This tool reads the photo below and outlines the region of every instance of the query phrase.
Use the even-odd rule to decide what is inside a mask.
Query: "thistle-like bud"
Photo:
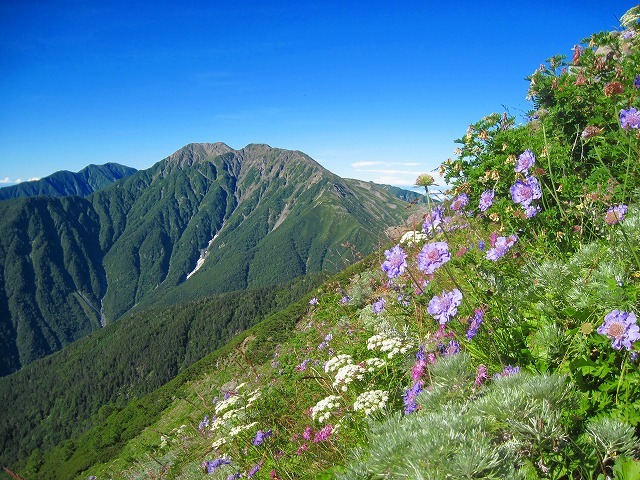
[[[428,187],[436,184],[435,183],[434,177],[429,174],[420,174],[416,180],[415,185],[416,183],[416,186]]]

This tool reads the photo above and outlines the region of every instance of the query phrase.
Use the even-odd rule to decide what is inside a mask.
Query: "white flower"
[[[215,408],[215,414],[219,414],[235,404],[239,401],[241,397],[237,395],[232,395],[228,398],[218,403]]]
[[[362,380],[366,369],[362,365],[358,364],[347,364],[339,369],[335,375],[335,379],[333,383],[333,387],[337,388],[341,386],[342,391],[347,391],[347,385],[355,380],[355,379]]]
[[[399,354],[406,354],[412,347],[411,340],[404,340],[399,337],[390,335],[378,334],[369,338],[367,342],[367,348],[370,350],[378,350],[382,352],[388,352],[387,357],[390,359]]]
[[[221,438],[215,441],[212,445],[213,448],[217,448],[221,446],[226,443],[226,439],[223,437],[221,437]]]
[[[245,425],[239,425],[232,428],[229,432],[229,436],[232,437],[242,432],[243,431],[248,430],[252,428],[256,425],[257,425],[257,422],[253,422],[253,423]]]
[[[327,373],[337,370],[343,366],[349,364],[353,363],[352,357],[347,354],[341,354],[330,359],[325,363],[324,367],[324,371]]]
[[[387,391],[379,390],[374,390],[370,391],[365,391],[357,397],[353,405],[354,411],[362,411],[367,416],[375,412],[383,409],[386,405],[388,401],[389,395]]]
[[[400,242],[402,244],[406,244],[410,246],[417,243],[422,242],[428,239],[427,235],[419,231],[408,231],[401,237]]]
[[[319,401],[311,410],[311,415],[313,419],[321,423],[325,421],[330,417],[332,412],[339,407],[340,396],[331,395]]]
[[[368,370],[366,371],[371,373],[385,366],[386,362],[382,359],[375,357],[373,357],[366,360],[365,361],[367,369]]]

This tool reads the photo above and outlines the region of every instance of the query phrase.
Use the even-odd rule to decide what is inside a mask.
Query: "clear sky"
[[[594,32],[619,28],[619,18],[637,3],[605,0],[472,1],[281,1],[239,0],[177,1],[3,0],[0,4],[0,181],[4,183],[46,176],[58,170],[78,171],[87,165],[116,162],[144,170],[190,142],[223,142],[237,150],[252,142],[302,151],[339,176],[399,185],[411,185],[419,173],[434,169],[453,154],[455,139],[463,136],[468,126],[490,113],[506,111],[520,116],[531,108],[524,78],[555,53],[571,56],[573,45]]]

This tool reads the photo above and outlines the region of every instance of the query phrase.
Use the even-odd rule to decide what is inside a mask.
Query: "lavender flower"
[[[311,359],[306,359],[294,368],[296,369],[294,370],[301,372],[306,370],[308,363],[312,362],[311,361]]]
[[[467,340],[471,341],[470,340],[477,335],[478,330],[483,321],[483,317],[484,313],[482,309],[476,309],[472,318],[469,324],[469,327],[466,334]]]
[[[450,206],[451,209],[455,211],[460,211],[464,209],[468,204],[469,203],[469,199],[467,195],[463,193],[454,199]]]
[[[640,129],[640,111],[636,110],[636,109],[632,107],[626,110],[623,108],[620,112],[620,124],[622,128],[627,129],[635,128],[636,129]]]
[[[525,208],[530,206],[531,202],[535,199],[538,199],[542,197],[542,192],[540,186],[536,177],[532,176],[528,176],[523,180],[516,180],[515,184],[510,189],[512,200],[516,203],[521,205]]]
[[[527,218],[531,218],[538,214],[541,210],[540,206],[536,206],[530,205],[526,207],[524,207],[524,211]]]
[[[640,75],[636,75],[633,85],[635,89],[640,89]]]
[[[379,314],[383,311],[386,305],[386,301],[383,298],[379,298],[373,305],[373,311],[374,313]]]
[[[242,478],[242,474],[241,474],[238,472],[235,473],[230,475],[229,475],[226,480],[236,480]]]
[[[530,149],[526,149],[518,158],[515,168],[515,173],[521,173],[528,174],[528,170],[532,167],[535,162],[536,158],[534,154]]]
[[[351,299],[349,296],[345,296],[341,298],[340,303],[344,305],[349,303]]]
[[[597,330],[598,333],[605,335],[612,339],[612,349],[621,350],[623,346],[628,350],[632,350],[632,343],[640,340],[640,328],[637,323],[637,318],[633,312],[627,312],[616,309],[605,316],[604,322]]]
[[[416,382],[410,387],[406,390],[403,396],[404,408],[405,415],[408,415],[414,412],[418,409],[418,405],[416,401],[416,398],[421,391],[422,393],[422,386],[421,382]]]
[[[427,274],[431,274],[439,267],[450,260],[451,256],[446,242],[434,242],[425,245],[417,256],[417,265],[420,270]]]
[[[250,477],[254,477],[256,473],[260,470],[263,462],[260,462],[257,464],[248,471],[247,476]]]
[[[508,237],[497,237],[495,241],[496,242],[492,242],[492,248],[488,250],[486,254],[486,258],[493,261],[496,261],[504,255],[513,245],[517,240],[517,235],[514,234]]]
[[[209,426],[210,423],[209,416],[205,414],[204,418],[203,419],[199,424],[198,429],[202,432],[205,428]]]
[[[432,235],[436,233],[436,229],[443,221],[443,206],[439,205],[428,213],[424,216],[423,230],[426,235]]]
[[[478,242],[478,246],[479,250],[484,251],[485,247],[485,242],[482,240],[481,240]]]
[[[623,221],[627,212],[627,206],[623,204],[610,207],[605,215],[605,222],[609,225],[615,225]]]
[[[481,212],[485,212],[488,208],[490,208],[493,203],[494,195],[495,197],[495,192],[492,190],[486,190],[481,194],[479,204],[479,208]]]
[[[444,352],[444,356],[451,356],[456,355],[459,353],[460,349],[460,344],[456,340],[452,340],[448,343],[450,344],[445,348]]]
[[[403,249],[398,244],[389,250],[385,250],[386,260],[382,264],[381,268],[387,275],[389,279],[395,278],[403,274],[407,266],[406,260],[407,256]]]
[[[428,312],[442,325],[446,324],[451,318],[457,314],[457,308],[460,304],[462,299],[462,293],[456,288],[449,292],[443,291],[442,295],[437,295],[432,298],[428,306]]]
[[[318,304],[318,299],[315,297],[314,297],[309,301],[309,305],[314,306]]]
[[[272,429],[263,432],[262,430],[258,430],[253,441],[252,442],[254,446],[261,446],[265,439],[272,435]]]
[[[498,378],[505,377],[517,374],[519,373],[520,369],[518,366],[515,366],[507,365],[501,373],[496,373],[494,374],[494,378]]]
[[[223,457],[208,461],[202,463],[203,468],[210,474],[214,472],[218,468],[224,465],[227,465],[231,463],[231,460],[228,458]]]

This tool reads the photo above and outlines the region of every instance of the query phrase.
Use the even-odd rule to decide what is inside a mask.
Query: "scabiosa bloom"
[[[523,180],[516,180],[515,184],[511,186],[510,191],[512,198],[514,202],[521,205],[525,208],[529,206],[534,199],[538,199],[542,197],[542,192],[540,186],[536,177],[532,176],[528,176]]]
[[[620,112],[619,118],[621,127],[625,129],[632,129],[630,128],[640,129],[640,111],[636,110],[636,109],[632,107],[626,110],[624,108]]]
[[[386,305],[386,301],[383,298],[379,298],[373,305],[373,311],[374,313],[379,314],[383,311]]]
[[[462,293],[456,288],[449,292],[443,291],[442,295],[437,295],[432,298],[428,306],[428,312],[442,325],[446,324],[451,318],[457,314],[457,308],[460,304],[462,299]]]
[[[526,149],[522,154],[520,154],[516,163],[515,170],[516,173],[523,173],[526,175],[535,162],[536,158],[534,154],[530,149]]]
[[[493,203],[494,195],[495,197],[495,192],[492,190],[486,190],[481,194],[479,204],[479,208],[481,212],[485,212],[488,208],[490,208]]]
[[[627,206],[623,204],[610,207],[605,215],[605,222],[609,225],[615,225],[623,221],[627,212]]]
[[[429,213],[425,214],[424,218],[423,229],[424,233],[428,235],[432,235],[436,233],[436,228],[442,224],[443,220],[443,208],[440,204],[434,209],[432,209]]]
[[[258,430],[252,442],[254,446],[261,446],[265,439],[272,435],[272,429],[268,430],[263,432],[262,430]]]
[[[466,334],[467,340],[471,340],[472,338],[476,336],[478,330],[483,321],[483,317],[484,313],[482,309],[474,309],[474,315],[470,321],[468,330]]]
[[[404,408],[405,415],[408,415],[414,412],[418,409],[418,405],[416,401],[416,398],[419,393],[422,392],[422,387],[421,382],[416,382],[410,387],[406,390],[403,396]]]
[[[538,214],[541,210],[540,206],[528,205],[530,206],[524,207],[524,211],[527,218],[531,218]]]
[[[395,278],[403,274],[407,266],[406,260],[407,256],[403,249],[398,244],[392,248],[385,251],[386,260],[382,263],[381,267],[390,279]]]
[[[450,206],[451,209],[455,211],[460,211],[464,209],[468,204],[469,203],[469,199],[467,195],[463,193],[454,199]]]
[[[515,234],[508,237],[497,237],[494,243],[492,240],[492,248],[488,250],[486,254],[486,258],[493,261],[496,261],[504,255],[513,245],[517,241],[518,237]]]
[[[637,323],[637,318],[633,312],[627,312],[616,309],[605,316],[604,322],[597,330],[598,333],[605,335],[612,339],[612,349],[621,350],[623,346],[628,350],[632,350],[632,343],[640,340],[640,328]]]
[[[450,260],[451,256],[446,242],[433,242],[425,245],[417,256],[417,265],[420,270],[427,274],[431,274],[439,267]]]

